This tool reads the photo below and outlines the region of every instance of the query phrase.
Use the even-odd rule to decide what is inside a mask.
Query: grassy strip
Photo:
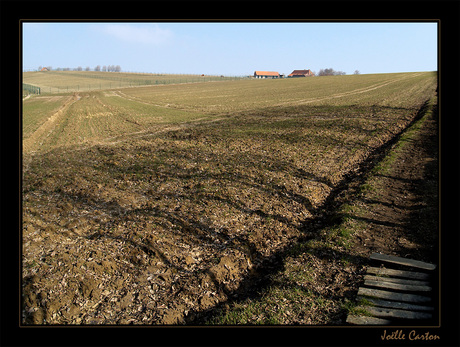
[[[401,154],[408,145],[417,137],[420,130],[423,126],[428,118],[432,116],[433,111],[433,107],[437,104],[437,97],[433,97],[428,103],[427,108],[423,115],[419,120],[409,127],[392,149],[388,155],[377,165],[373,168],[372,173],[374,175],[383,175],[388,174],[391,170],[392,164],[399,158]]]

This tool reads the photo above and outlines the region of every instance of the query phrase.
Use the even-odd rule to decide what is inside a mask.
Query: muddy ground
[[[258,116],[235,119],[238,124],[248,123],[223,142],[222,137],[230,131],[216,123],[173,131],[117,146],[99,145],[83,149],[59,149],[25,158],[23,193],[23,322],[29,324],[203,324],[203,313],[254,291],[266,277],[280,271],[280,264],[297,263],[299,268],[305,259],[317,266],[315,288],[351,297],[363,270],[362,264],[350,261],[347,267],[337,260],[342,248],[321,247],[299,254],[291,251],[303,241],[318,239],[332,222],[339,206],[353,200],[358,183],[355,179],[372,168],[366,158],[376,155],[410,123],[416,114],[406,110],[386,110],[375,109],[356,137],[344,137],[358,130],[340,119],[347,110],[337,109],[335,114],[326,113],[323,119],[305,118],[304,124],[275,115],[277,133],[272,138],[261,128]],[[435,180],[436,155],[426,140],[413,145],[413,151],[382,183],[382,196],[355,202],[373,207],[361,219],[369,222],[370,228],[356,233],[349,259],[365,259],[373,250],[428,260],[433,254],[432,223],[422,228],[406,228],[419,218],[418,226],[425,224],[427,202],[419,199],[427,178]],[[288,146],[300,154],[312,121],[325,126],[315,143],[321,152],[296,157],[283,150]],[[296,322],[302,324],[340,324],[343,313],[330,310],[298,318]],[[401,117],[385,122],[395,112],[401,112]],[[435,125],[427,130],[427,138],[434,136]]]

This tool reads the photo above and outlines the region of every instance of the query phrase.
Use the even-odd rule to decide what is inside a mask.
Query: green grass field
[[[157,85],[174,84],[193,83],[215,81],[225,81],[239,79],[242,77],[209,76],[174,74],[124,73],[116,72],[76,71],[48,71],[44,72],[38,71],[32,72],[23,72],[23,83],[39,87],[41,88],[41,94],[51,94],[78,91],[82,91],[101,90],[115,88],[122,88],[147,85]]]
[[[331,192],[375,150],[389,141],[413,120],[424,103],[435,95],[437,80],[436,72],[341,76],[272,80],[247,80],[146,86],[32,96],[23,101],[23,159],[24,277],[36,277],[42,289],[46,321],[53,323],[91,322],[96,315],[102,315],[108,324],[130,319],[149,324],[181,322],[188,313],[207,309],[222,301],[260,262],[303,235],[305,223],[320,213]],[[104,295],[96,298],[71,286],[62,287],[63,275],[69,283],[91,279]],[[112,305],[127,292],[134,293],[134,303],[150,309],[141,311],[118,310]],[[90,271],[82,272],[85,258],[98,263]],[[47,74],[48,86],[55,88],[61,82]],[[49,306],[73,314],[55,315]],[[158,282],[145,283],[146,278],[155,278],[162,274]]]
[[[352,76],[337,76],[306,79],[254,80],[154,86],[116,89],[78,93],[78,100],[68,101],[65,93],[54,96],[34,96],[24,102],[24,139],[27,144],[26,148],[37,148],[38,143],[42,149],[63,145],[102,141],[118,136],[126,136],[132,133],[147,133],[158,129],[162,126],[239,115],[246,111],[255,114],[285,113],[288,117],[302,108],[323,107],[351,108],[352,112],[358,107],[365,107],[410,108],[421,104],[425,96],[424,91],[432,87],[436,77],[431,73],[408,73],[406,74],[391,74]],[[59,73],[57,78],[52,74],[41,77],[40,84],[56,88],[61,82]],[[40,126],[51,127],[53,131],[46,131],[41,135],[47,137],[44,141],[34,138],[28,139]],[[64,112],[54,119],[48,119],[58,111],[60,106]]]

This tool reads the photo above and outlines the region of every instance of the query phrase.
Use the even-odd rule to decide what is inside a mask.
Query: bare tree
[[[319,74],[318,72],[318,76],[332,76],[334,72],[335,71],[331,68],[327,69],[328,68],[324,69],[320,69]]]
[[[100,65],[97,65],[94,69],[94,71],[101,71],[101,69]]]
[[[318,76],[330,76],[341,75],[345,75],[346,73],[347,72],[340,71],[336,71],[332,68],[327,68],[325,69],[320,69]]]
[[[102,71],[113,72],[120,72],[121,70],[121,69],[120,65],[109,65],[105,66],[105,64],[102,68]],[[100,71],[100,65],[99,67],[99,65],[95,68],[95,72],[96,71]],[[98,67],[99,69],[99,70],[96,70]]]
[[[90,71],[90,67],[88,65],[85,69],[85,71]]]
[[[360,73],[360,71],[359,70],[355,70],[354,73],[355,75],[359,75]]]

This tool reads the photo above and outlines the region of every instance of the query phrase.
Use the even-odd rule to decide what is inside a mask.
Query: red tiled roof
[[[279,76],[279,73],[278,72],[270,71],[255,71],[256,76],[257,75],[272,76]]]
[[[311,70],[295,70],[290,74],[289,75],[289,76],[300,75],[307,75],[312,74]]]

